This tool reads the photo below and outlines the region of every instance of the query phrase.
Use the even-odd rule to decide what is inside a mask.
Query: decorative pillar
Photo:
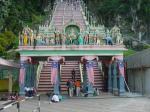
[[[25,83],[26,69],[26,64],[28,60],[31,62],[31,58],[29,57],[25,57],[21,56],[20,59],[20,69],[19,80],[19,84],[20,90],[19,94],[24,96],[25,95],[24,86],[25,88]]]
[[[57,61],[52,61],[52,67],[51,71],[52,69],[51,74],[51,82],[54,86],[54,94],[60,95],[58,94],[60,94],[60,90],[59,89],[60,86],[59,81],[60,83],[59,74],[59,62]]]
[[[108,69],[108,92],[112,93],[112,69],[111,71],[112,67],[112,64],[110,62]]]
[[[93,85],[94,87],[94,75],[93,64],[93,60],[97,58],[96,56],[85,56],[81,58],[81,61],[82,63],[84,58],[86,61],[86,70],[87,80],[88,78],[87,82],[88,94],[91,95],[89,94],[93,95],[94,91]]]
[[[113,67],[113,93],[114,95],[118,95],[118,91],[117,80],[117,64],[114,60]]]
[[[62,58],[64,63],[64,57],[56,56],[52,57],[54,56],[50,57],[48,57],[48,62],[50,59],[54,61],[52,61],[51,76],[51,84],[55,85],[54,86],[54,94],[60,95],[60,80],[59,76],[60,74],[59,70],[60,68],[60,64],[59,63]]]
[[[125,75],[124,66],[125,68],[123,60],[123,55],[119,55],[121,56],[115,56],[115,57],[117,61],[118,67],[118,71],[119,77],[118,81],[119,85],[118,83],[119,93],[119,95],[123,95],[125,92],[125,80],[124,82],[125,78]]]
[[[88,94],[93,94],[94,92],[94,87],[93,89],[94,83],[94,74],[93,65],[93,61],[87,61],[86,66],[87,73],[88,79],[88,86],[87,84],[88,88]]]

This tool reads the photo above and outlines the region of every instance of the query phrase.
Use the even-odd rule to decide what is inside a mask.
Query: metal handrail
[[[81,82],[82,84],[83,82],[83,76],[82,67],[82,63],[79,63],[80,74]]]
[[[85,5],[83,1],[84,0],[81,0],[80,3],[80,9],[82,13],[83,18],[85,19],[85,23],[86,27],[88,27],[89,21],[87,19],[84,6]]]
[[[50,27],[53,23],[54,19],[54,13],[55,13],[58,6],[58,3],[55,2],[53,7],[54,7],[52,12],[52,16],[50,24]]]
[[[102,66],[102,63],[98,61],[98,67],[99,69],[102,73],[103,80],[104,78],[104,74]]]
[[[39,62],[39,67],[38,65],[37,71],[36,84],[36,89],[38,87],[40,76],[40,74],[42,70],[44,62]]]

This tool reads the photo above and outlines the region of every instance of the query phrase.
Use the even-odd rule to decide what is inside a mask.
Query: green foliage
[[[28,25],[29,27],[34,28],[38,24],[44,19],[45,15],[44,9],[47,4],[48,0],[5,0],[1,1],[0,2],[0,56],[4,55],[7,57],[5,58],[10,58],[10,53],[6,52],[9,50],[13,48],[17,48],[18,46],[18,39],[15,37],[18,37],[18,34],[21,30],[22,32],[23,27]],[[53,2],[54,0],[50,1]]]
[[[0,55],[4,55],[6,52],[7,51],[15,47],[16,45],[17,47],[17,38],[13,32],[9,31],[6,31],[0,34]]]
[[[19,83],[20,82],[16,81],[13,83],[12,90],[14,92],[19,92]]]
[[[140,17],[140,20],[144,23],[148,22],[150,15],[150,0],[87,0],[89,1],[85,3],[87,3],[88,7],[92,13],[94,13],[97,17],[98,21],[103,21],[103,23],[107,26],[111,26],[115,24],[116,24],[116,16],[121,14],[122,18],[126,18],[128,20],[128,17],[129,19],[130,20],[131,16],[131,8],[133,8],[137,11],[136,13],[138,17],[139,19]],[[129,22],[129,24],[133,21],[127,21]],[[140,8],[137,7],[141,6],[140,7]]]
[[[124,56],[126,57],[134,54],[135,52],[136,54],[136,51],[129,49],[126,51],[124,51]]]

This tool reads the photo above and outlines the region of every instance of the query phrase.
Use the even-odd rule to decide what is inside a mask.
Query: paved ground
[[[41,106],[41,112],[150,112],[150,98],[144,97],[126,98],[113,97],[107,96],[109,97],[103,96],[105,97],[100,97],[96,99],[97,98],[79,99],[66,99],[63,101],[59,103],[55,104],[49,104],[48,99],[47,97],[42,97]],[[36,108],[38,104],[37,99],[31,99],[27,101],[21,103],[21,111],[19,112],[32,112],[32,110]],[[17,112],[16,106],[14,106],[2,111],[3,112]]]

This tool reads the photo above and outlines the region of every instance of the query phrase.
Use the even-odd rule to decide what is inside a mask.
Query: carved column
[[[94,83],[94,76],[93,65],[93,61],[87,61],[86,66],[87,73],[88,83],[88,94],[93,94],[94,92],[94,87],[93,89]]]
[[[87,84],[88,92],[87,90],[88,94],[93,94],[94,92],[94,87],[93,89],[94,83],[94,77],[93,64],[93,60],[97,58],[96,56],[85,56],[81,58],[81,61],[82,63],[85,58],[86,62],[86,70],[87,80]]]
[[[60,65],[60,61],[62,58],[64,63],[64,57],[56,56],[55,57],[51,56],[53,57],[48,57],[48,62],[51,58],[52,62],[51,73],[51,84],[55,85],[54,86],[54,94],[60,95],[60,77],[59,79],[60,71],[59,73]]]
[[[59,81],[60,83],[59,74],[59,61],[57,60],[58,61],[55,60],[53,61],[52,62],[52,67],[51,71],[52,69],[51,76],[51,82],[54,86],[54,94],[58,94],[59,95],[60,94],[60,90],[59,89],[60,86]],[[55,73],[57,74],[53,74],[56,76],[52,76],[52,72],[57,72]],[[55,70],[56,68],[56,71]],[[53,79],[52,80],[52,78],[53,78]],[[54,81],[54,82],[53,83],[53,81]]]
[[[21,56],[20,59],[20,69],[19,80],[19,84],[20,90],[19,94],[24,96],[25,95],[24,86],[25,88],[25,83],[26,69],[26,65],[28,60],[31,61],[31,59],[32,58],[28,57]]]
[[[112,93],[112,64],[110,62],[108,69],[108,92]]]
[[[121,56],[115,56],[115,57],[117,60],[118,68],[118,72],[119,76],[117,77],[119,77],[118,81],[119,85],[118,83],[119,88],[118,86],[119,90],[119,94],[121,95],[125,93],[125,81],[124,83],[125,77],[124,64],[123,59],[123,55],[119,55]]]
[[[117,71],[118,73],[117,69],[117,65],[116,61],[114,61],[113,66],[113,93],[114,95],[118,95],[118,91],[117,80]]]

